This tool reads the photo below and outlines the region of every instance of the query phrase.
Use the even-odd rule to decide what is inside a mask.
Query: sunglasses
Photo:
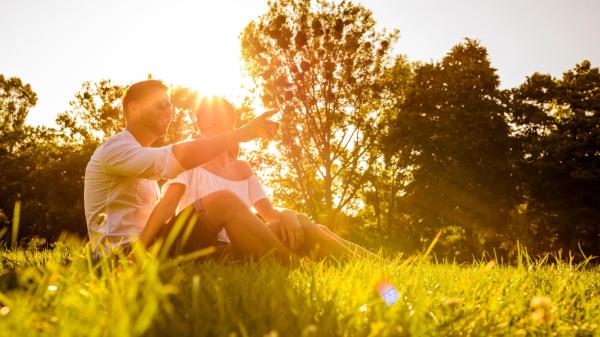
[[[162,100],[153,104],[152,107],[159,110],[168,110],[166,109],[172,110],[172,105],[170,101],[166,100]]]

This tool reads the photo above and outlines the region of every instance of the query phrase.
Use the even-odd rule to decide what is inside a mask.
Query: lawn
[[[233,265],[213,262],[163,261],[148,254],[136,265],[126,265],[123,259],[107,259],[94,263],[78,241],[70,240],[50,250],[0,250],[0,336],[520,336],[600,336],[600,268],[587,262],[579,263],[558,262],[551,255],[533,261],[523,252],[511,267],[488,260],[463,265],[436,261],[431,255],[390,257],[361,261],[317,263],[307,262],[296,268],[282,267],[271,261]]]

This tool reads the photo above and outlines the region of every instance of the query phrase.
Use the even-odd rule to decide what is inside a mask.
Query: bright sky
[[[238,103],[244,92],[241,70],[239,35],[247,23],[266,11],[266,0],[208,1],[191,0],[145,1],[104,0],[100,1],[64,0],[0,0],[0,73],[9,77],[16,76],[31,84],[40,99],[27,120],[31,124],[53,125],[56,114],[68,108],[68,103],[84,81],[96,81],[107,78],[118,84],[146,79],[148,73],[169,83],[195,88],[202,94],[223,94]],[[466,37],[479,38],[488,49],[494,67],[498,69],[503,87],[516,86],[535,71],[547,72],[557,76],[586,58],[596,66],[600,66],[600,0],[507,0],[499,1],[467,0],[440,1],[424,0],[362,0],[363,5],[372,10],[380,27],[399,28],[402,34],[396,50],[412,59],[426,61],[440,59],[452,46]]]

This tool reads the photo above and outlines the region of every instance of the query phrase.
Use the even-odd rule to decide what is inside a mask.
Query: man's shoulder
[[[104,143],[100,145],[96,151],[100,153],[105,152],[111,152],[121,150],[132,147],[141,147],[137,142],[134,137],[129,134],[126,130],[117,133],[113,135],[106,139]]]
[[[127,137],[125,130],[124,130],[109,137],[102,143],[98,146],[92,155],[89,164],[94,163],[99,164],[103,162],[110,153],[114,153],[125,149],[130,147],[138,145],[131,137]]]
[[[123,130],[119,132],[107,138],[107,140],[102,144],[106,147],[112,145],[116,143],[120,144],[127,143],[139,145],[133,136],[126,130]]]

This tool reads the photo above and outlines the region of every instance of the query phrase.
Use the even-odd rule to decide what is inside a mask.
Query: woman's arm
[[[281,220],[281,212],[275,208],[269,198],[264,198],[257,201],[253,206],[258,213],[263,219],[269,223],[277,222]]]
[[[237,160],[235,163],[239,172],[244,176],[249,177],[248,184],[250,200],[253,206],[260,216],[269,223],[280,222],[280,229],[279,233],[282,240],[288,244],[290,248],[295,249],[299,248],[303,244],[304,238],[304,232],[301,224],[295,212],[287,209],[276,209],[264,191],[260,182],[255,176],[249,164],[242,160]]]
[[[147,248],[154,242],[160,230],[161,226],[168,222],[175,214],[179,202],[185,191],[185,185],[175,183],[168,186],[168,188],[163,197],[155,207],[150,216],[139,238],[140,243]]]

